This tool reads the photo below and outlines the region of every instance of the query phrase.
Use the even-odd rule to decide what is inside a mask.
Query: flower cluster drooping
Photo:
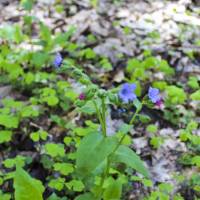
[[[60,53],[57,53],[54,59],[53,64],[55,68],[59,68],[62,64],[63,59]]]
[[[136,85],[137,84],[131,83],[125,83],[123,84],[122,84],[121,88],[118,94],[120,99],[125,103],[128,103],[137,99],[137,97],[135,93]],[[148,96],[151,102],[155,104],[156,106],[161,107],[161,106],[163,103],[162,98],[161,98],[159,89],[151,87],[149,87],[148,94]],[[55,68],[60,68],[62,64],[63,60],[62,55],[59,53],[57,53],[54,59],[53,64]],[[84,93],[81,93],[78,98],[80,99],[78,100],[85,100],[86,96]]]
[[[129,103],[127,102],[132,101],[136,99],[136,94],[134,93],[136,88],[136,86],[133,82],[133,84],[125,83],[122,85],[120,92],[119,90],[119,96],[121,100],[125,103]]]
[[[132,84],[128,83],[124,83],[121,87],[121,88],[118,94],[121,100],[125,103],[127,103],[131,101],[134,101],[137,97],[135,93],[136,86],[133,82]],[[148,91],[148,96],[151,102],[155,104],[156,106],[160,107],[162,104],[162,100],[160,96],[160,92],[159,89],[150,87]]]

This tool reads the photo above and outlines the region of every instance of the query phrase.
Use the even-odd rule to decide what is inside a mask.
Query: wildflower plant
[[[179,164],[196,168],[200,168],[200,158],[199,153],[200,139],[197,133],[198,127],[195,117],[198,112],[200,93],[199,79],[195,73],[189,74],[185,89],[185,79],[180,79],[176,84],[173,76],[176,70],[169,65],[167,61],[153,55],[151,51],[145,50],[138,58],[128,59],[124,77],[127,82],[123,83],[116,88],[106,89],[96,85],[77,63],[82,63],[99,82],[99,76],[94,75],[99,67],[105,72],[112,71],[113,67],[108,58],[95,53],[93,46],[99,43],[99,38],[91,34],[82,42],[76,42],[74,35],[76,28],[68,24],[66,32],[53,30],[37,17],[32,9],[36,0],[21,0],[21,5],[24,10],[19,24],[12,24],[0,27],[1,42],[0,51],[0,84],[11,86],[14,94],[8,95],[17,99],[5,98],[5,95],[0,94],[0,146],[1,150],[0,189],[0,200],[8,200],[12,199],[19,200],[62,200],[70,199],[81,200],[113,200],[126,199],[126,193],[132,191],[140,182],[146,187],[152,187],[151,175],[142,160],[130,147],[133,138],[128,135],[133,131],[135,123],[147,123],[150,119],[149,115],[140,114],[144,106],[162,108],[163,101],[160,91],[165,95],[165,108],[162,112],[164,119],[181,128],[179,138],[189,150],[178,158]],[[152,192],[148,189],[151,196],[142,199],[182,199],[178,194],[172,195],[172,186],[162,183],[154,188]],[[156,151],[162,144],[165,138],[159,134],[158,127],[151,123],[146,129],[151,147]],[[191,178],[185,177],[184,186],[190,184],[189,191],[195,194],[200,191],[199,176],[191,176]],[[117,109],[117,117],[125,118],[124,122],[118,125],[114,133],[110,131],[110,109],[113,114]],[[52,53],[58,48],[62,49],[62,53],[58,53],[51,59]],[[124,54],[120,53],[117,58],[125,60]],[[148,87],[147,91],[141,91],[144,85]],[[48,6],[50,16],[52,12],[51,6]],[[131,30],[124,28],[126,35]],[[64,59],[63,54],[68,55],[69,59]],[[146,84],[152,81],[152,86]],[[55,5],[55,11],[59,8]],[[160,74],[164,77],[160,80]],[[158,71],[159,77],[155,75]]]
[[[147,95],[140,101],[135,94],[136,84],[132,83],[124,83],[118,88],[107,90],[100,88],[97,85],[93,84],[89,77],[80,69],[62,60],[59,54],[57,54],[54,63],[58,71],[57,72],[64,72],[85,86],[85,90],[81,92],[74,103],[78,111],[83,111],[95,115],[100,123],[100,129],[95,130],[83,137],[78,147],[76,154],[76,160],[75,173],[79,180],[84,184],[85,192],[76,198],[78,200],[85,199],[89,200],[111,199],[120,199],[122,191],[122,185],[126,183],[126,179],[122,178],[124,177],[123,172],[118,169],[119,164],[123,163],[126,167],[131,168],[142,175],[146,178],[150,178],[150,175],[143,162],[137,154],[133,150],[123,143],[124,139],[134,123],[136,118],[141,110],[143,105],[148,104],[149,101],[155,104],[161,100],[158,89],[150,87]],[[107,133],[107,121],[108,107],[112,104],[123,107],[124,104],[128,104],[135,107],[136,109],[129,123],[122,126],[122,134],[120,138],[115,134],[111,136]],[[117,175],[117,179],[113,177],[113,169]]]

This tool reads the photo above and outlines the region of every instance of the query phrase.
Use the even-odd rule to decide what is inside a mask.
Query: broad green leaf
[[[39,133],[40,132],[34,132],[30,134],[30,138],[35,142],[38,142],[40,138]]]
[[[96,57],[96,53],[90,48],[85,48],[87,49],[82,50],[81,55],[82,53],[82,57],[83,56],[87,59],[94,59]]]
[[[0,187],[2,185],[4,181],[2,177],[0,177]],[[0,175],[2,175],[1,172]]]
[[[95,113],[96,111],[94,105],[92,101],[87,101],[87,103],[83,106],[82,107],[77,109],[79,111],[86,114],[91,115]]]
[[[184,199],[180,194],[176,194],[173,198],[175,200],[184,200]]]
[[[49,106],[54,106],[58,104],[59,100],[56,95],[56,91],[54,89],[46,87],[47,88],[44,88],[40,91],[42,92],[41,97],[40,96],[42,102],[46,102]]]
[[[44,65],[45,65],[45,62],[46,64],[49,58],[47,53],[43,52],[35,52],[32,57],[31,63],[35,66],[33,67],[40,68]]]
[[[66,44],[67,43],[65,42],[69,40],[72,35],[73,37],[73,35],[76,31],[76,27],[74,26],[69,26],[67,32],[63,33],[61,33],[56,37],[55,37],[54,41],[55,45],[59,44],[64,46],[65,44],[67,48],[68,46],[68,44]]]
[[[90,193],[84,193],[86,194],[82,194],[78,196],[75,200],[94,200],[95,199],[94,196]]]
[[[127,68],[126,66],[126,71],[131,74],[132,73],[133,73],[136,68],[140,68],[141,66],[141,64],[139,60],[135,59],[130,59],[129,61],[128,59]]]
[[[90,133],[92,133],[96,130],[94,128],[90,128],[90,127],[85,128],[77,127],[78,128],[74,128],[73,131],[76,135],[81,136],[85,136],[89,134]]]
[[[117,143],[117,139],[113,137],[108,137],[104,138],[102,134],[98,133],[92,133],[84,137],[79,146],[77,152],[77,158],[76,162],[77,168],[77,172],[82,176],[86,176],[98,167],[114,149],[116,147]]]
[[[135,181],[133,182],[139,181],[143,183],[144,185],[144,186],[148,187],[152,187],[153,185],[152,181],[148,179],[142,178],[138,176],[131,176],[131,181]]]
[[[131,125],[124,123],[120,126],[119,132],[124,133],[122,134],[126,134],[131,130],[132,126],[133,125]]]
[[[167,83],[164,81],[154,81],[153,83],[153,87],[160,89],[162,91],[167,87]]]
[[[72,137],[68,136],[65,136],[63,141],[64,141],[65,144],[68,145],[72,142]]]
[[[61,191],[62,190],[64,186],[65,180],[64,178],[56,178],[58,179],[54,179],[50,181],[48,185],[49,185],[49,187],[53,188],[59,191]]]
[[[198,89],[200,86],[198,82],[198,78],[194,76],[190,76],[188,82],[187,83],[190,88],[194,89]]]
[[[30,11],[31,10],[33,6],[34,0],[21,0],[21,4],[24,9],[28,11]]]
[[[109,179],[109,184],[106,188],[103,195],[103,199],[106,200],[119,200],[121,196],[122,186],[122,184],[120,180],[115,180],[112,178],[113,179]]]
[[[4,114],[0,114],[0,125],[2,125],[8,128],[17,128],[18,126],[19,122],[18,118],[13,116]]]
[[[142,184],[143,182],[144,186],[148,187],[152,187],[153,185],[152,181],[148,179],[142,179]]]
[[[145,69],[143,68],[136,68],[134,71],[134,73],[132,73],[131,78],[133,80],[138,79],[138,78],[142,80],[144,80],[146,78]]]
[[[35,77],[33,73],[29,72],[23,75],[24,79],[24,82],[28,85],[32,83],[35,79]]]
[[[126,135],[125,136],[123,135],[126,133],[118,132],[117,135],[116,135],[119,140],[124,136],[122,144],[126,145],[127,146],[131,145],[132,143],[132,139],[128,134]]]
[[[42,195],[44,191],[44,187],[40,181],[31,177],[29,174],[20,167],[17,167],[16,171],[14,175],[14,182],[15,196],[15,200],[43,200],[43,199]]]
[[[67,175],[73,172],[74,170],[73,165],[70,163],[56,163],[55,162],[54,167],[55,170],[60,172],[61,174],[66,175]]]
[[[100,65],[106,70],[112,70],[112,65],[107,58],[104,58],[100,61]]]
[[[5,130],[1,130],[3,131],[0,131],[0,144],[5,142],[9,142],[11,139],[12,135],[12,131]]]
[[[64,146],[65,145],[52,143],[48,143],[45,145],[45,149],[47,153],[48,154],[53,157],[59,156],[63,157],[61,156],[64,156],[65,153]]]
[[[50,28],[42,23],[40,25],[40,35],[41,39],[45,41],[46,42],[45,45],[46,46],[50,45],[52,41],[51,38],[51,33]]]
[[[84,187],[84,183],[83,185],[82,181],[78,180],[73,180],[69,182],[68,182],[65,184],[67,188],[71,189],[71,190],[79,192],[83,191]]]
[[[21,111],[21,116],[24,117],[37,117],[39,115],[39,111],[37,110],[38,109],[32,106],[26,106],[22,108]]]
[[[56,96],[51,96],[50,98],[46,98],[46,101],[49,106],[54,106],[58,104],[59,100]]]
[[[19,25],[15,24],[17,25],[11,24],[13,25],[7,25],[3,26],[0,30],[0,37],[6,40],[18,43],[22,41],[23,39],[23,35]],[[10,52],[7,53],[10,54]]]
[[[42,155],[41,158],[41,160],[40,161],[44,168],[50,170],[51,168],[51,171],[54,163],[54,162],[50,157],[46,155]]]
[[[19,25],[15,25],[15,29],[14,38],[15,42],[18,43],[22,42],[24,38],[23,35],[21,27]]]
[[[23,70],[21,66],[19,64],[15,63],[5,63],[4,67],[5,69],[9,74],[9,78],[15,80],[13,79],[17,79],[20,75],[23,75]]]
[[[145,176],[145,177],[149,177],[149,174],[143,163],[137,154],[132,150],[128,147],[123,145],[121,145],[115,153],[113,159],[114,162],[119,162],[124,163],[128,166],[134,169],[138,172]]]
[[[147,115],[141,114],[136,115],[138,116],[140,121],[143,123],[147,123],[151,121],[151,118]]]
[[[73,90],[69,88],[68,88],[66,92],[65,91],[64,96],[68,98],[69,100],[74,101],[76,100],[78,95],[76,94],[78,93]]]
[[[192,131],[197,129],[198,127],[198,123],[195,121],[190,121],[187,125],[186,129],[188,130],[186,131],[192,132]]]
[[[40,137],[42,140],[46,140],[48,135],[49,134],[45,131],[41,130],[39,131]]]
[[[146,131],[152,133],[156,133],[158,129],[158,127],[156,125],[152,124],[151,124],[147,126]]]
[[[171,86],[167,86],[166,88],[167,96],[168,96],[167,100],[168,100],[170,104],[180,104],[184,103],[186,99],[186,95],[183,89],[175,86],[173,85]]]
[[[7,193],[3,193],[0,189],[0,199],[3,200],[10,200],[11,199],[11,195]]]
[[[57,196],[54,192],[50,197],[49,196],[47,200],[68,200],[68,198],[66,197],[61,197]]]
[[[155,40],[160,38],[160,33],[157,31],[152,31],[148,33],[148,37],[151,37],[149,38],[155,39]]]
[[[153,147],[154,148],[156,149],[160,147],[163,143],[163,138],[158,136],[155,136],[151,138],[150,143]]]
[[[200,101],[200,90],[197,90],[197,91],[191,94],[190,97],[192,100]]]
[[[174,69],[170,67],[166,60],[161,60],[159,64],[159,70],[163,72],[167,75],[173,75],[174,73]]]
[[[39,131],[31,133],[30,136],[30,137],[34,142],[38,142],[40,139],[45,140],[47,139],[48,133],[46,131],[40,130]]]
[[[18,155],[19,156],[17,156],[14,158],[9,158],[3,161],[4,166],[7,168],[13,168],[14,166],[18,166],[23,167],[25,165],[26,157]]]
[[[142,62],[142,66],[146,69],[153,68],[157,68],[158,64],[159,64],[159,60],[155,57],[151,56],[149,57],[148,57]]]
[[[6,107],[8,108],[17,110],[17,111],[22,109],[24,105],[23,104],[21,101],[17,101],[9,98],[4,98],[6,99],[2,99],[2,104]]]
[[[200,167],[200,156],[194,156],[192,159],[192,163],[199,167]]]
[[[173,186],[171,184],[167,183],[161,183],[158,187],[160,188],[158,189],[164,193],[169,193],[173,191]]]

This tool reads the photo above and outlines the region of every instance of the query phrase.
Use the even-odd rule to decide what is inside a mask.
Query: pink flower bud
[[[85,98],[85,94],[83,93],[82,92],[79,96],[80,101],[81,100],[84,100]]]
[[[161,107],[163,104],[163,102],[161,98],[157,101],[156,101],[155,105],[160,108],[161,108]]]

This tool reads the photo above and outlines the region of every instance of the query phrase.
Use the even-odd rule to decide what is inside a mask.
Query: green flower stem
[[[108,177],[109,173],[109,172],[111,161],[112,156],[117,150],[122,143],[126,135],[127,134],[124,134],[119,141],[115,148],[109,156],[107,157],[106,162],[106,167],[104,172],[101,178],[101,180],[99,188],[100,188],[99,192],[97,196],[97,199],[101,199],[101,198],[103,191],[103,186],[106,178]],[[142,105],[141,107],[137,109],[129,123],[129,124],[133,124],[134,121],[137,115],[140,111],[142,109]],[[143,103],[142,104],[143,106]]]
[[[102,98],[102,107],[101,112],[97,105],[96,101],[95,100],[93,101],[96,111],[99,121],[100,122],[104,138],[105,136],[106,138],[106,111],[105,100],[106,99]]]
[[[103,122],[101,114],[99,109],[98,108],[97,104],[94,99],[93,103],[95,107],[98,118],[102,128],[103,130]]]
[[[95,101],[94,102],[95,107],[99,120],[101,124],[102,130],[104,137],[108,136],[107,135],[106,120],[106,108],[105,99],[106,98],[102,97],[102,111],[100,112]],[[101,178],[100,184],[99,188],[100,188],[98,193],[97,195],[97,199],[101,199],[101,198],[103,191],[103,185],[108,175],[110,166],[110,160],[109,155],[106,160],[106,167],[104,172]]]
[[[117,150],[122,143],[126,135],[127,134],[124,134],[119,141],[117,145],[113,151],[109,156],[113,155]],[[133,123],[137,115],[141,109],[137,109],[132,118],[130,122],[129,123],[129,124]]]
[[[142,108],[143,102],[140,104],[142,104],[140,108],[136,109],[136,111],[130,121],[129,124],[133,124],[133,122],[134,122],[136,117],[141,110]]]
[[[99,191],[97,195],[97,199],[101,199],[103,191],[103,187],[105,180],[107,177],[109,172],[110,164],[109,155],[106,160],[106,167],[102,176],[101,179],[99,187]]]
[[[102,97],[102,118],[103,124],[102,122],[103,127],[102,128],[103,134],[106,138],[107,133],[106,135],[107,131],[106,124],[106,110],[105,99],[106,98]]]
[[[99,185],[100,190],[98,196],[97,200],[98,199],[102,196],[103,190],[103,185],[105,181],[106,177],[107,178],[109,174],[109,172],[111,161],[112,156],[116,151],[122,143],[126,135],[125,133],[121,138],[117,145],[110,155],[107,157],[106,162],[106,167],[104,172],[101,178],[100,187]]]

